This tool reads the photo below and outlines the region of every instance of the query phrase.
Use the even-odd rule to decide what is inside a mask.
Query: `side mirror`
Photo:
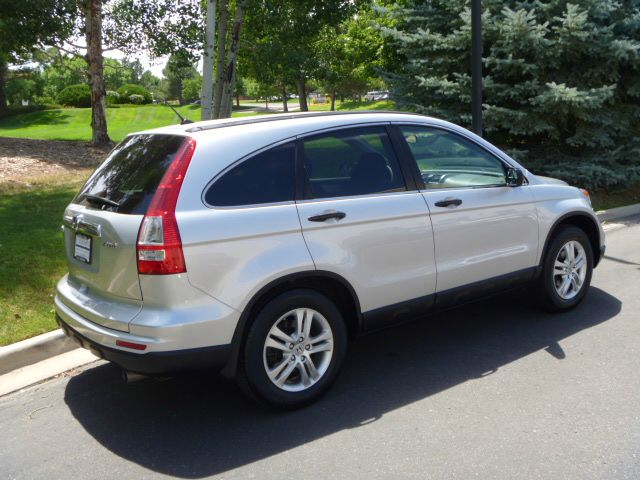
[[[506,182],[507,186],[516,187],[523,185],[525,177],[523,173],[520,169],[509,167],[506,172]]]

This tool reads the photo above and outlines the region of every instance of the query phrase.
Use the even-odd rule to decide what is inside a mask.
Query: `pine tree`
[[[576,185],[606,189],[626,186],[640,179],[640,4],[633,0],[581,0],[578,5],[562,0],[541,1],[537,0],[506,1],[484,0],[483,5],[484,120],[487,138],[505,149],[535,172],[558,176]],[[386,39],[400,53],[397,68],[385,75],[400,106],[423,113],[443,118],[465,126],[470,126],[470,59],[471,45],[469,0],[415,0],[387,11],[395,21],[395,27],[382,30]]]

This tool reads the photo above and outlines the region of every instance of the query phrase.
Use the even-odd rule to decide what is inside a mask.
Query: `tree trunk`
[[[288,112],[288,106],[287,95],[286,86],[284,82],[281,85],[281,89],[283,105],[283,112]]]
[[[335,101],[336,93],[334,90],[331,94],[331,111],[335,111]]]
[[[239,109],[240,105],[240,95],[238,94],[236,94],[236,105]]]
[[[8,108],[6,95],[5,90],[6,82],[7,64],[4,59],[0,58],[0,111],[6,111]]]
[[[300,111],[304,112],[309,111],[307,101],[305,79],[301,78],[295,82],[298,90],[299,99]]]
[[[225,74],[225,82],[223,92],[221,111],[220,118],[231,118],[232,110],[233,91],[236,77],[236,69],[240,46],[240,37],[244,16],[246,1],[239,1],[236,8],[236,14],[231,34],[231,41]]]
[[[214,91],[213,100],[213,118],[216,119],[220,118],[220,114],[222,98],[224,78],[224,71],[226,55],[227,33],[228,0],[220,0],[220,12],[218,22],[218,35],[217,54],[215,74],[216,78],[213,90]]]
[[[91,102],[92,114],[91,118],[92,136],[92,144],[97,145],[107,145],[111,144],[107,129],[106,110],[106,93],[103,70],[102,25],[102,0],[88,0],[85,6],[85,29],[87,49],[88,74],[91,91]]]
[[[213,118],[213,110],[212,106],[213,98],[213,69],[215,53],[215,29],[217,0],[208,0],[207,5],[206,22],[205,39],[205,43],[203,51],[203,83],[201,99],[201,120],[209,120]]]

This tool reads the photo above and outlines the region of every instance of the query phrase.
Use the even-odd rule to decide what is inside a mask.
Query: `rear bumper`
[[[147,375],[159,375],[206,368],[219,369],[225,365],[231,353],[231,345],[223,345],[183,350],[142,353],[133,353],[104,346],[84,336],[67,324],[57,313],[55,318],[65,334],[100,358],[110,361],[129,371]]]
[[[191,286],[185,275],[163,275],[155,276],[141,275],[140,280],[145,296],[145,302],[105,295],[72,279],[66,274],[58,283],[54,300],[55,312],[68,325],[80,334],[95,343],[117,350],[121,348],[115,343],[119,340],[148,345],[144,353],[188,350],[232,343],[233,336],[241,313]]]

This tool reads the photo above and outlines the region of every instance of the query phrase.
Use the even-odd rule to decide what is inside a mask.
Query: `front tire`
[[[245,342],[240,371],[240,385],[254,397],[263,402],[276,407],[286,409],[298,408],[313,402],[326,392],[337,376],[347,351],[347,331],[342,314],[333,302],[323,295],[313,290],[300,289],[286,292],[274,298],[260,310],[251,326]]]
[[[551,311],[556,312],[568,310],[578,305],[584,298],[590,285],[593,267],[593,252],[591,243],[583,230],[573,226],[565,226],[554,236],[545,255],[542,272],[537,285],[539,299],[544,307]]]

